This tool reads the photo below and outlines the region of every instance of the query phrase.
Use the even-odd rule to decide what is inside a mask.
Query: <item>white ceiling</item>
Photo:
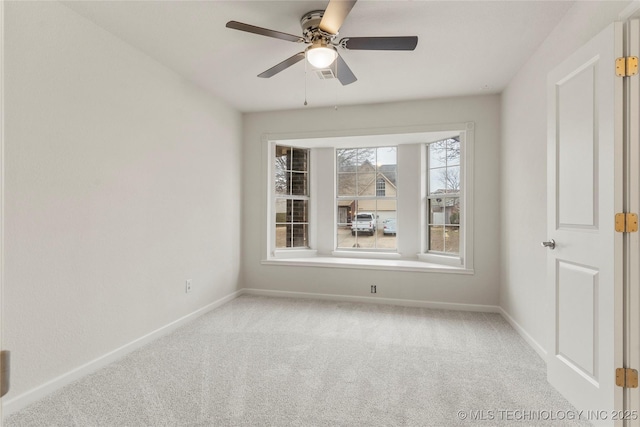
[[[336,80],[321,80],[310,72],[306,75],[307,100],[310,107],[358,104],[500,92],[573,4],[569,1],[382,1],[360,0],[352,10],[337,37],[417,35],[420,39],[414,52],[339,51],[359,80],[344,87]],[[256,78],[260,73],[303,49],[304,45],[225,28],[226,21],[234,20],[296,35],[301,34],[299,19],[307,11],[326,8],[327,1],[174,1],[90,1],[64,2],[67,6],[243,112],[301,108],[305,99],[305,65],[304,60],[269,79]]]

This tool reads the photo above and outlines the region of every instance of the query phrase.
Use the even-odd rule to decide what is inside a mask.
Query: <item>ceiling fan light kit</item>
[[[263,78],[269,78],[293,65],[306,57],[309,64],[318,69],[325,69],[333,64],[337,65],[337,77],[342,85],[348,85],[358,80],[337,50],[337,46],[346,50],[383,50],[410,51],[415,49],[418,40],[417,36],[383,37],[356,37],[344,38],[337,42],[334,41],[338,34],[338,31],[357,0],[330,0],[325,11],[315,10],[307,13],[301,18],[302,36],[298,36],[230,20],[225,26],[228,28],[297,43],[303,43],[311,45],[304,50],[283,61],[257,76]]]
[[[338,55],[335,47],[322,44],[318,43],[320,44],[309,46],[306,51],[306,56],[307,60],[313,67],[322,69],[326,68],[334,62]]]

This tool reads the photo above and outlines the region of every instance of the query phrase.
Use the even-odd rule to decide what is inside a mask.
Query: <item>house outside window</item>
[[[385,251],[395,251],[397,247],[395,232],[386,234],[384,226],[390,219],[395,222],[397,211],[397,147],[392,147],[359,148],[337,149],[336,154],[337,233],[336,240],[336,249],[373,249]]]
[[[276,249],[287,248],[307,248],[309,244],[309,149],[275,145],[275,162],[274,166],[275,174],[275,245]]]

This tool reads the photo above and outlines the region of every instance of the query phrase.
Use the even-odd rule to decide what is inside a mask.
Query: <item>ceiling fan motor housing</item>
[[[308,12],[302,16],[300,23],[304,37],[307,43],[313,43],[321,40],[328,44],[335,38],[337,34],[330,34],[323,31],[319,28],[320,22],[321,22],[325,12],[324,10],[316,10]]]

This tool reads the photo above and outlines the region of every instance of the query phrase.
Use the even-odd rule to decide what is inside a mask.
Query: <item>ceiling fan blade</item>
[[[338,79],[342,85],[347,85],[357,81],[357,79],[342,57],[338,54],[336,61],[336,75]]]
[[[304,42],[304,38],[290,34],[272,30],[247,24],[236,21],[229,21],[226,25],[227,28],[229,28],[247,32],[256,34],[280,39],[299,43]]]
[[[302,60],[305,58],[305,51],[296,54],[278,64],[271,68],[258,75],[258,77],[265,78],[269,78]]]
[[[357,0],[330,0],[330,1],[324,13],[321,21],[318,27],[323,31],[332,34],[337,34],[347,16],[355,4]]]
[[[358,37],[344,38],[340,40],[339,45],[350,50],[393,50],[410,51],[416,48],[418,40],[418,36],[400,36],[398,37]]]

